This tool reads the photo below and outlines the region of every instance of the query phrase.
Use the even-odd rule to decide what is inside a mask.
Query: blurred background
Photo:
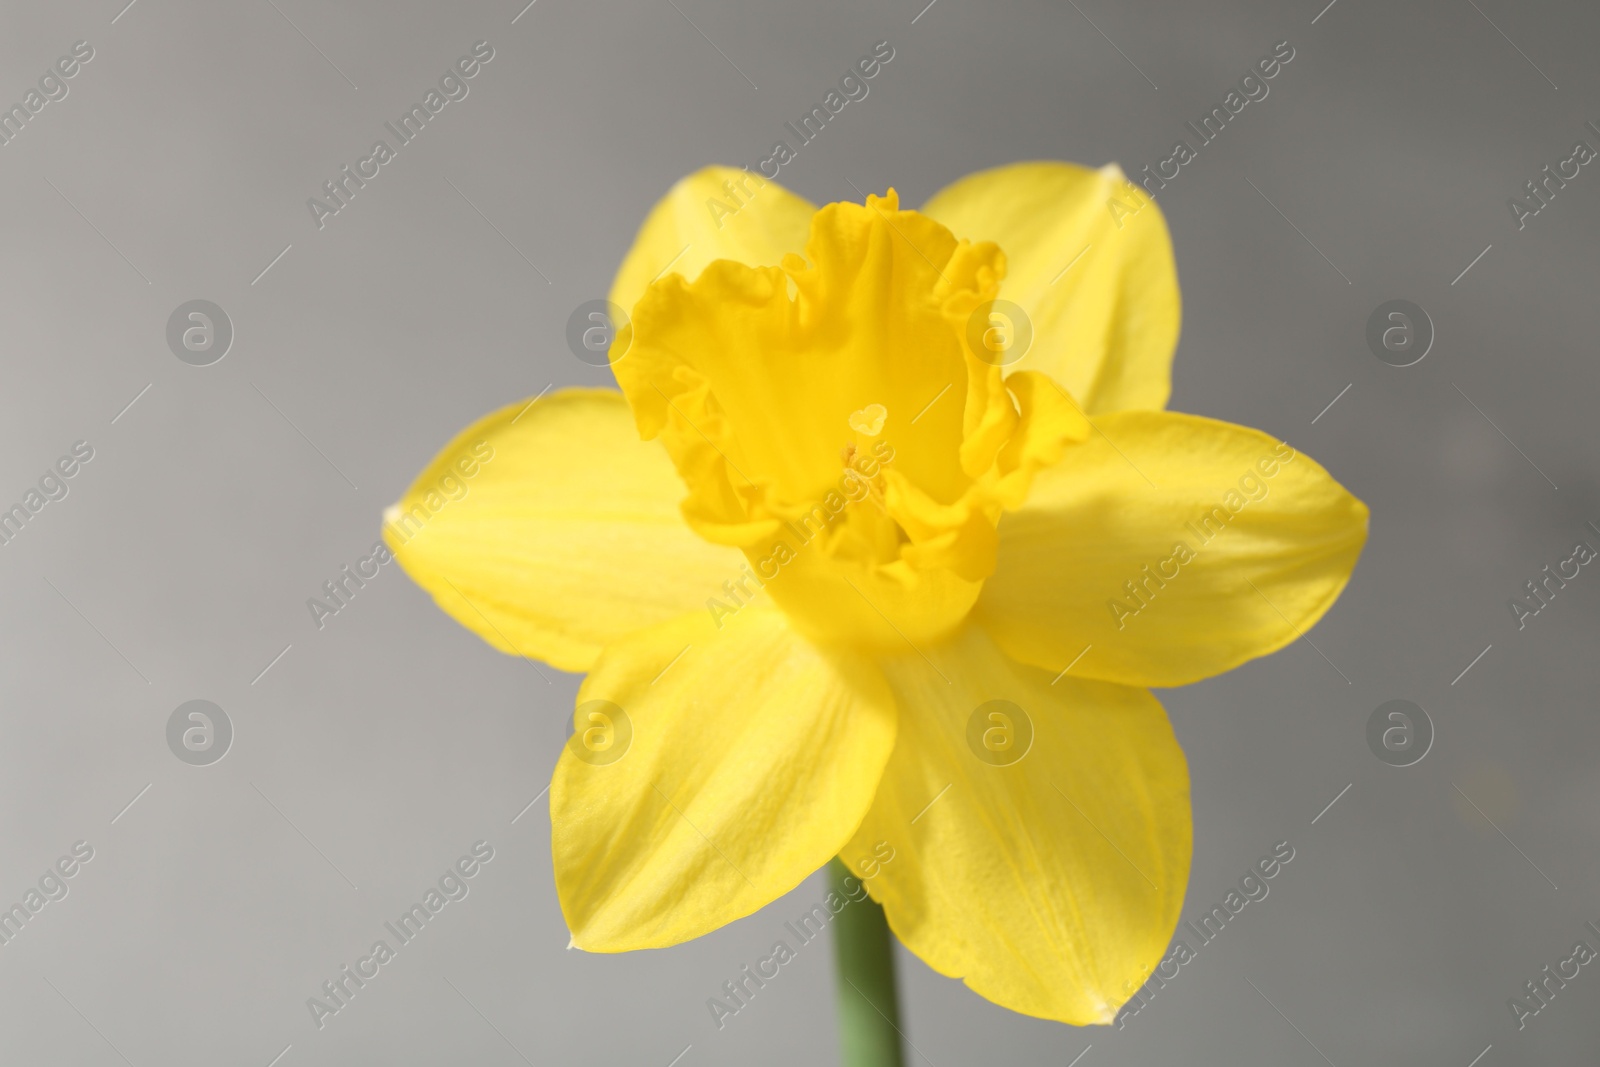
[[[709,162],[753,165],[879,40],[895,59],[782,173],[782,182],[818,203],[894,186],[911,207],[967,172],[1027,158],[1154,166],[1279,41],[1295,58],[1162,194],[1186,304],[1171,407],[1263,428],[1315,457],[1373,508],[1371,539],[1348,591],[1310,638],[1209,682],[1160,694],[1190,760],[1196,828],[1186,919],[1205,913],[1278,841],[1296,850],[1264,901],[1251,905],[1125,1027],[1081,1030],[1007,1013],[900,952],[909,1062],[934,1064],[1575,1064],[1600,1036],[1600,974],[1587,967],[1520,1029],[1506,1002],[1600,926],[1600,801],[1594,685],[1600,578],[1587,568],[1521,629],[1507,601],[1584,539],[1600,548],[1595,339],[1600,174],[1588,165],[1520,228],[1507,200],[1600,134],[1599,11],[1576,2],[1479,0],[1145,3],[882,0],[736,4],[717,0],[387,2],[70,0],[0,10],[0,102],[21,102],[49,71],[72,68],[0,154],[1,506],[22,502],[48,471],[75,471],[0,552],[0,903],[21,902],[49,871],[74,871],[0,952],[0,1020],[9,1064],[811,1064],[837,1062],[829,947],[802,957],[720,1031],[704,1002],[824,891],[819,875],[765,911],[674,949],[611,958],[569,951],[551,880],[546,783],[568,729],[576,678],[500,655],[452,621],[392,565],[318,629],[305,602],[371,550],[383,511],[451,435],[485,412],[547,388],[612,381],[567,350],[568,315],[600,296],[649,207],[679,177]],[[479,840],[494,850],[470,889],[320,1030],[305,1003]],[[307,205],[479,41],[494,53],[455,101],[320,230]],[[1422,362],[1395,368],[1367,346],[1368,316],[1391,299],[1423,308],[1436,334]],[[1421,762],[1393,767],[1367,744],[1373,710],[1397,698],[1423,708],[1435,736]],[[233,334],[220,361],[195,367],[168,346],[168,319],[194,299],[220,307]],[[179,759],[168,722],[190,700],[211,701],[213,730],[211,765]]]

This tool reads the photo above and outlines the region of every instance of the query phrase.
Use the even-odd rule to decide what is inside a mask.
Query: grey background
[[[1124,1030],[1080,1030],[1007,1013],[900,953],[911,1062],[1066,1064],[1442,1064],[1569,1064],[1594,1055],[1600,980],[1590,967],[1519,1034],[1505,1001],[1600,921],[1594,668],[1600,576],[1588,569],[1520,633],[1505,602],[1596,522],[1596,168],[1589,167],[1519,233],[1505,202],[1600,119],[1596,9],[1574,3],[1446,0],[1315,3],[980,3],[912,0],[792,3],[537,0],[440,4],[163,0],[69,0],[0,10],[0,98],[10,102],[81,38],[97,56],[0,156],[0,315],[5,343],[0,413],[0,497],[8,507],[79,438],[96,456],[0,556],[0,898],[15,900],[79,838],[96,856],[0,955],[0,1020],[7,1063],[116,1064],[570,1063],[697,1065],[835,1063],[830,949],[813,947],[719,1033],[704,1002],[822,890],[816,878],[758,915],[674,950],[608,958],[568,951],[550,875],[547,811],[539,795],[566,734],[576,677],[541,677],[462,630],[392,566],[318,632],[304,602],[377,538],[380,512],[452,434],[482,413],[546,387],[610,381],[564,350],[570,310],[603,293],[643,214],[676,178],[708,162],[752,163],[878,39],[896,58],[781,178],[818,202],[894,185],[911,206],[968,171],[1029,157],[1153,164],[1277,40],[1298,52],[1270,87],[1163,195],[1186,301],[1172,407],[1261,427],[1312,454],[1373,507],[1372,539],[1343,600],[1306,641],[1202,685],[1161,693],[1191,762],[1196,836],[1186,917],[1205,911],[1277,840],[1292,842],[1296,860]],[[497,850],[470,890],[319,1033],[304,1001],[480,837]],[[435,122],[319,233],[304,203],[481,38],[497,55]],[[1438,735],[1427,759],[1404,770],[1380,764],[1363,740],[1371,709],[1396,697],[1427,708]],[[1365,350],[1366,315],[1393,297],[1427,308],[1439,336],[1423,363],[1396,370]],[[195,297],[217,301],[234,320],[233,351],[211,368],[185,366],[165,348],[168,313]],[[165,746],[167,716],[193,698],[215,700],[234,722],[233,751],[209,768],[184,765]]]

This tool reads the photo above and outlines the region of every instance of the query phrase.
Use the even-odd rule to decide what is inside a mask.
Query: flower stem
[[[836,857],[829,864],[830,889],[850,903],[833,918],[837,984],[836,995],[843,1067],[903,1067],[901,1040],[891,935],[882,908],[863,892],[863,886]]]

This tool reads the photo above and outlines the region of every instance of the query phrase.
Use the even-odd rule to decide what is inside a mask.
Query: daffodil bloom
[[[866,884],[900,940],[931,967],[1014,1011],[1074,1024],[1107,1023],[1163,956],[1178,920],[1192,855],[1188,768],[1162,708],[1146,687],[1185,685],[1280,648],[1314,625],[1342,591],[1364,542],[1369,511],[1310,458],[1256,430],[1166,410],[1180,304],[1169,237],[1158,207],[1132,194],[1120,171],[1035,162],[975,174],[938,193],[920,212],[901,209],[896,194],[816,208],[778,186],[715,167],[683,179],[651,213],[621,267],[610,298],[632,318],[610,348],[618,390],[575,387],[511,404],[464,431],[417,480],[397,511],[432,516],[408,536],[386,526],[395,556],[446,612],[500,650],[586,674],[577,702],[608,701],[625,712],[632,738],[621,759],[594,762],[569,743],[549,791],[555,883],[575,947],[603,953],[675,945],[759,910],[839,854],[852,868],[893,850]],[[997,298],[1021,309],[1033,337],[1022,359],[1003,367],[990,342]],[[434,509],[428,496],[475,441],[493,446],[460,499]],[[731,180],[746,190],[732,216],[706,203],[728,204]]]

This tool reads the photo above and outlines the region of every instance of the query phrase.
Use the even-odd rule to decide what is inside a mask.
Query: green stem
[[[882,908],[864,893],[864,887],[837,857],[829,863],[830,888],[842,898],[851,901],[833,919],[837,985],[836,995],[843,1067],[904,1067],[894,969],[893,942]]]

